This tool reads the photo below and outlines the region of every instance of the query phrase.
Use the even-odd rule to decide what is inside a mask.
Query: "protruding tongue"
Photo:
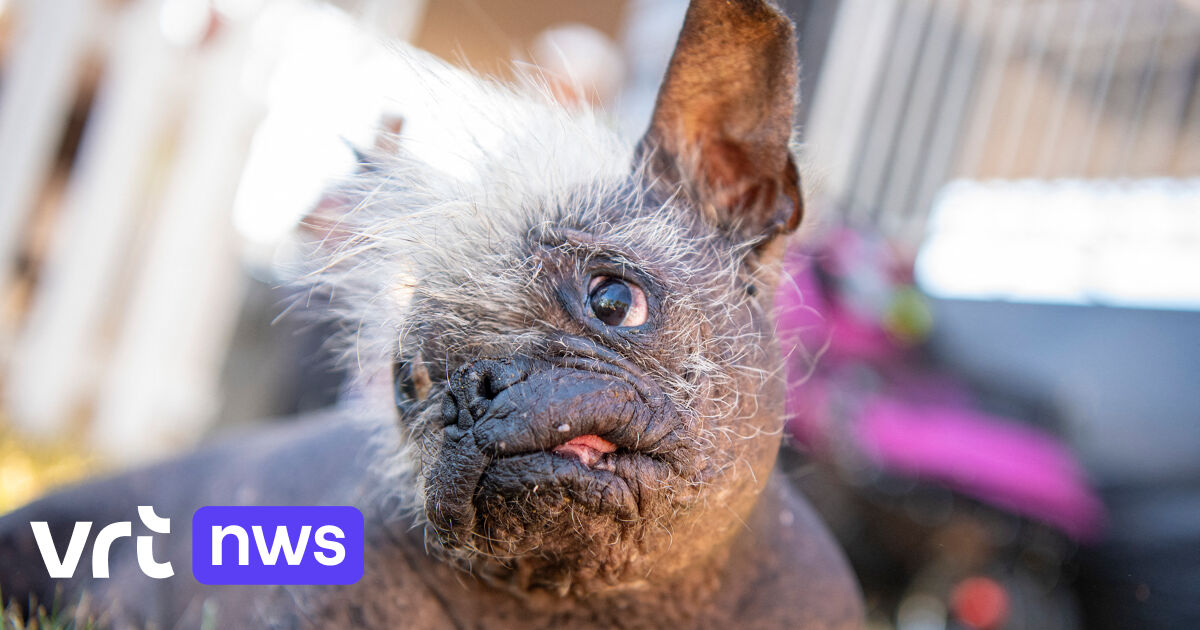
[[[573,456],[579,459],[582,463],[590,468],[595,466],[603,454],[614,452],[618,449],[614,444],[596,435],[589,434],[577,437],[553,449],[554,453]]]

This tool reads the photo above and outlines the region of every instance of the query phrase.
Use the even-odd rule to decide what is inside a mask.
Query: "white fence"
[[[296,53],[296,31],[320,22],[311,15],[329,9],[303,0],[135,0],[119,3],[91,0],[28,0],[0,6],[5,59],[0,100],[0,267],[5,306],[0,321],[0,356],[3,366],[4,420],[28,432],[49,437],[77,430],[103,454],[131,461],[177,448],[194,439],[218,406],[217,384],[246,284],[232,210],[256,127],[271,108],[280,68]],[[419,19],[423,2],[358,2],[360,24],[385,28],[390,36],[408,36]],[[73,110],[87,116],[79,147],[63,147]],[[316,47],[326,34],[319,30],[304,33]]]

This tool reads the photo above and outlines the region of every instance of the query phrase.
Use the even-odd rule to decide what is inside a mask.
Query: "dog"
[[[394,143],[363,155],[363,168],[328,197],[341,200],[340,235],[312,277],[336,299],[336,317],[347,324],[346,354],[362,375],[362,391],[388,382],[387,406],[344,406],[263,434],[205,449],[174,461],[61,491],[0,518],[0,590],[15,602],[65,600],[112,626],[327,627],[670,627],[857,628],[863,625],[861,598],[844,557],[813,511],[773,469],[784,423],[784,382],[771,311],[785,245],[804,214],[799,173],[791,147],[798,72],[794,26],[776,7],[762,0],[692,0],[646,134],[635,146],[621,141],[594,112],[555,104],[535,90],[474,81],[467,107],[505,127],[505,140],[479,149],[469,177],[449,177]],[[365,575],[353,585],[208,587],[190,576],[189,514],[206,505],[356,505],[365,516]],[[29,524],[45,520],[55,541],[69,540],[75,521],[127,521],[144,504],[177,523],[173,536],[153,538],[154,557],[171,560],[177,575],[161,581],[142,576],[132,537],[112,543],[108,578],[50,579]]]

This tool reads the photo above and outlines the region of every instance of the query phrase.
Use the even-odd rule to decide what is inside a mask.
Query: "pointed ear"
[[[658,98],[650,127],[637,152],[649,174],[671,187],[681,187],[705,217],[737,238],[767,240],[796,229],[803,213],[799,175],[789,145],[792,131],[798,69],[794,26],[778,9],[763,0],[692,0]]]

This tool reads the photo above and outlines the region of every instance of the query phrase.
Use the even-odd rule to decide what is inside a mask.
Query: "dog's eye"
[[[647,301],[644,292],[636,285],[617,278],[606,276],[596,276],[591,281],[589,289],[589,305],[595,317],[608,326],[633,327],[645,323],[648,313]]]

